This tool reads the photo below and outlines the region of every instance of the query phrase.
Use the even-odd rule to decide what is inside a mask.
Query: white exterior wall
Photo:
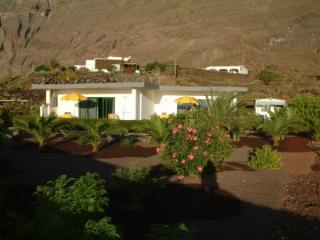
[[[166,114],[176,114],[177,112],[177,106],[176,99],[184,96],[188,96],[193,97],[196,99],[206,99],[206,93],[200,94],[202,93],[196,92],[157,92],[155,95],[155,112],[157,115]]]
[[[131,120],[136,119],[134,113],[135,109],[131,90],[112,90],[96,89],[92,89],[84,90],[78,89],[76,92],[86,97],[115,97],[115,113],[120,119],[127,120]],[[64,115],[66,112],[70,112],[73,116],[78,117],[79,115],[79,101],[67,101],[61,100],[62,97],[69,93],[73,92],[75,90],[57,90],[57,100],[58,104],[57,111],[57,115],[60,116]]]

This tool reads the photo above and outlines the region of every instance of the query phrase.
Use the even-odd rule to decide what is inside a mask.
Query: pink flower
[[[182,123],[181,125],[180,123],[178,126],[178,129],[182,129],[183,127]]]
[[[195,151],[197,151],[199,148],[199,146],[194,146],[193,149]]]
[[[192,161],[195,157],[196,156],[192,153],[191,152],[188,156],[188,159]]]
[[[173,135],[176,135],[177,134],[179,130],[176,128],[175,127],[172,131]]]
[[[204,157],[208,156],[208,151],[204,151],[203,154],[203,156],[206,156]]]
[[[203,172],[203,167],[199,166],[198,165],[197,170],[200,174],[201,173]]]
[[[160,147],[157,147],[156,150],[157,153],[160,153]]]
[[[193,128],[191,127],[187,127],[187,130],[190,134],[193,130]]]
[[[173,153],[172,156],[173,159],[176,159],[177,157],[177,153]]]
[[[197,136],[193,136],[193,139],[191,140],[196,141],[198,140],[198,137]]]
[[[193,136],[190,134],[189,133],[186,137],[186,140],[193,140]]]
[[[185,165],[186,164],[186,160],[183,159],[181,162],[182,165]]]
[[[197,132],[197,130],[196,129],[192,129],[192,134],[196,134]]]

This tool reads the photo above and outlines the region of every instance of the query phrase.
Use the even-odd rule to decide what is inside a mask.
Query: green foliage
[[[34,72],[48,72],[49,70],[48,66],[44,64],[41,64],[39,65],[34,68]]]
[[[180,224],[176,226],[162,225],[152,225],[151,230],[146,234],[145,239],[148,240],[190,240],[194,239],[193,235],[193,231],[188,228],[189,227],[184,224]]]
[[[148,126],[148,120],[116,120],[116,121],[118,125],[127,129],[128,129],[129,132],[134,133],[146,133],[146,130]]]
[[[303,128],[303,121],[301,121],[301,119],[297,117],[296,113],[287,107],[275,112],[269,112],[270,116],[270,119],[267,119],[257,128],[263,130],[266,134],[272,137],[273,143],[275,146],[279,146],[280,141],[284,140],[285,134],[286,134],[291,131],[296,132],[301,131]]]
[[[159,183],[159,180],[151,177],[150,172],[150,168],[146,167],[142,167],[135,163],[130,163],[127,168],[118,167],[112,174],[119,179],[123,187],[123,191],[126,197],[129,198],[132,203],[138,205],[143,198],[149,195],[156,190]]]
[[[65,136],[75,140],[81,145],[92,145],[92,152],[96,152],[100,150],[103,144],[107,137],[113,135],[127,132],[128,130],[116,124],[112,125],[110,121],[100,119],[96,119],[84,120],[80,119],[80,120],[71,121],[73,124],[73,128],[65,133]]]
[[[0,144],[3,143],[3,142],[5,138],[6,133],[6,129],[4,125],[4,121],[0,119]]]
[[[292,99],[289,103],[290,108],[294,110],[297,114],[297,116],[303,120],[308,127],[308,131],[310,132],[312,136],[315,140],[320,141],[320,98],[315,96],[307,95],[301,95]]]
[[[132,147],[134,143],[134,138],[132,137],[127,137],[123,139],[122,139],[120,143],[121,147],[128,148]]]
[[[69,178],[64,175],[53,181],[49,181],[46,185],[37,187],[36,195],[37,199],[37,209],[34,215],[31,219],[22,217],[18,215],[11,217],[11,226],[10,239],[31,239],[40,240],[45,239],[52,240],[56,239],[67,240],[77,239],[84,240],[95,239],[99,240],[120,239],[116,226],[110,223],[110,218],[103,216],[108,203],[107,193],[104,187],[105,183],[98,174],[92,173],[88,173],[78,178]]]
[[[258,124],[259,120],[253,111],[245,107],[247,106],[246,102],[241,99],[239,99],[237,95],[226,95],[215,98],[211,93],[211,97],[206,97],[207,103],[207,109],[202,109],[196,115],[198,119],[197,121],[197,125],[204,125],[200,128],[208,128],[216,126],[229,132],[233,139],[234,140],[239,140],[240,136],[247,130],[251,129]]]
[[[53,136],[61,129],[65,126],[65,122],[62,120],[57,118],[54,114],[50,114],[50,115],[46,117],[41,117],[37,112],[32,112],[22,116],[16,116],[13,120],[13,125],[16,130],[20,130],[30,134],[34,141],[38,144],[40,148],[44,147]]]
[[[196,129],[187,125],[180,124],[173,128],[171,133],[168,138],[166,144],[161,144],[158,150],[162,159],[167,167],[177,172],[181,175],[197,175],[201,174],[205,165],[210,161],[212,162],[215,168],[221,167],[226,159],[232,152],[233,147],[231,143],[230,136],[222,130],[218,128],[212,129],[205,131],[201,129]]]
[[[161,72],[164,72],[168,66],[167,64],[158,62],[159,61],[153,61],[155,62],[147,63],[145,66],[146,73],[147,72],[151,72],[155,70],[157,70]]]
[[[92,220],[88,221],[85,226],[85,234],[83,238],[83,240],[112,240],[121,239],[121,238],[117,231],[118,231],[116,226],[111,224],[110,223],[110,218],[105,217],[98,221]]]
[[[39,209],[46,208],[48,207],[47,204],[59,206],[59,210],[62,212],[77,214],[84,214],[103,213],[104,209],[107,205],[108,201],[104,187],[105,182],[100,178],[98,174],[90,173],[85,174],[87,175],[82,176],[78,179],[73,178],[69,178],[65,175],[60,176],[59,178],[53,181],[49,181],[46,185],[42,186],[38,186],[36,194],[39,199]]]
[[[120,167],[116,168],[115,173],[114,171],[113,175],[126,182],[130,183],[139,184],[148,181],[150,169],[146,167],[142,167],[135,163],[130,163],[128,168],[124,168]]]
[[[268,70],[261,70],[258,76],[259,78],[263,83],[267,85],[271,83],[272,82],[277,82],[282,81],[282,77],[278,74]]]
[[[280,156],[278,152],[273,150],[270,145],[264,145],[261,149],[257,149],[249,160],[249,166],[253,167],[254,168],[261,168],[274,169],[278,169],[282,167],[282,161]]]
[[[166,119],[162,119],[158,116],[153,114],[147,124],[147,128],[146,132],[151,136],[151,140],[152,142],[160,144],[160,143],[165,142],[169,134],[169,127],[168,122]]]

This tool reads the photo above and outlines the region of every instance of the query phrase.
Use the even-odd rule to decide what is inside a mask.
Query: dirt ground
[[[161,169],[161,162],[155,151],[155,147],[144,142],[136,144],[131,148],[123,148],[117,143],[109,145],[96,154],[89,154],[90,148],[86,147],[80,147],[71,142],[56,142],[40,153],[34,144],[28,141],[19,141],[15,143],[9,143],[2,148],[1,157],[5,159],[9,159],[12,172],[9,176],[9,182],[18,188],[22,186],[32,187],[42,184],[63,174],[74,177],[80,176],[86,172],[96,172],[106,179],[110,194],[111,205],[108,211],[114,222],[124,226],[127,230],[126,239],[139,239],[152,223],[186,222],[197,230],[198,239],[286,239],[293,232],[285,231],[281,234],[274,234],[281,230],[284,222],[288,219],[298,219],[299,225],[314,223],[309,217],[309,212],[302,213],[300,206],[309,202],[314,205],[313,212],[320,209],[314,202],[318,202],[317,182],[310,188],[305,188],[305,184],[294,183],[301,176],[307,176],[320,173],[315,170],[319,160],[316,151],[305,146],[309,139],[302,137],[288,136],[279,148],[284,163],[284,167],[280,170],[253,169],[247,166],[247,159],[253,148],[263,146],[267,141],[257,136],[248,136],[243,138],[236,145],[235,151],[226,163],[223,169],[214,175],[215,187],[213,192],[203,191],[200,178],[186,178],[181,181],[174,176],[168,175],[168,180],[172,183],[165,189],[159,189],[141,203],[144,208],[139,210],[125,207],[127,195],[116,189],[116,181],[110,173],[118,166],[126,167],[129,163],[133,161],[144,166],[149,166],[154,170],[159,173]],[[298,202],[291,200],[307,194],[306,198]],[[136,225],[138,220],[140,224],[139,231]],[[15,208],[15,202],[10,203]],[[318,215],[313,218],[320,219]]]

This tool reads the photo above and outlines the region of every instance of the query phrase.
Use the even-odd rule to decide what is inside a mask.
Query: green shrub
[[[128,129],[128,132],[133,133],[146,133],[147,126],[148,120],[116,120],[116,121],[119,125],[120,126],[125,128]]]
[[[281,168],[283,163],[282,162],[281,158],[278,152],[272,149],[270,145],[265,145],[260,149],[256,149],[256,150],[249,160],[249,166],[253,167],[254,168],[262,168],[273,169],[277,169]]]
[[[133,146],[134,142],[134,138],[132,137],[127,137],[123,139],[122,139],[120,143],[121,147],[125,148],[129,148]]]
[[[277,82],[282,81],[282,79],[280,75],[271,71],[267,70],[261,70],[258,76],[261,81],[265,84],[267,85],[272,82]]]
[[[231,155],[233,147],[231,143],[230,135],[219,129],[213,129],[209,131],[198,130],[190,126],[180,124],[173,128],[167,140],[166,144],[161,144],[157,150],[160,154],[161,158],[167,167],[175,171],[181,175],[200,175],[205,165],[210,161],[212,162],[215,168],[221,167],[226,159]]]
[[[167,119],[162,119],[158,116],[157,115],[153,115],[147,123],[147,128],[146,132],[151,136],[151,142],[157,143],[159,144],[165,142],[168,136],[170,131],[169,127],[169,123]]]
[[[147,63],[145,66],[145,71],[147,72],[151,72],[155,70],[157,70],[161,72],[164,72],[168,66],[167,64],[158,62],[159,61],[153,61],[155,62]]]
[[[37,199],[37,209],[34,215],[31,219],[25,218],[18,215],[10,217],[11,226],[10,239],[26,239],[24,238],[19,238],[19,234],[24,230],[32,237],[28,238],[38,240],[46,239],[50,240],[58,239],[67,240],[78,239],[82,240],[97,239],[121,239],[117,232],[117,227],[111,224],[109,218],[104,216],[105,210],[109,202],[105,188],[105,182],[98,174],[92,173],[88,173],[78,178],[70,178],[64,175],[53,181],[49,181],[45,186],[38,186],[35,194]]]
[[[152,177],[150,173],[150,168],[146,167],[142,167],[135,163],[130,163],[127,168],[118,167],[112,174],[119,179],[122,184],[122,189],[124,194],[133,204],[138,205],[142,199],[148,196],[156,190],[160,183],[158,179]]]
[[[145,239],[148,240],[190,240],[194,239],[193,235],[193,231],[188,228],[189,227],[184,224],[180,224],[176,226],[162,225],[153,225],[151,226],[151,230],[145,235]]]
[[[304,124],[308,127],[306,128],[310,134],[316,141],[320,141],[320,97],[313,96],[309,95],[301,95],[292,99],[289,103],[290,108],[294,110],[299,118],[304,121]]]
[[[39,65],[34,68],[34,72],[48,72],[49,70],[48,66],[44,64],[41,64]]]
[[[136,163],[130,163],[128,167],[129,168],[124,168],[120,167],[116,168],[115,172],[112,174],[117,177],[123,181],[132,184],[130,183],[139,184],[144,183],[148,181],[149,181],[149,174],[150,170],[149,168],[140,166]]]

